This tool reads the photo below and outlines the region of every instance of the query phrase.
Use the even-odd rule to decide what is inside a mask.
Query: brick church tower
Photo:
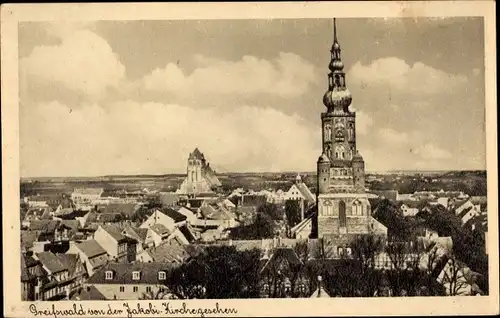
[[[334,18],[334,32],[328,78],[328,89],[323,98],[323,102],[327,110],[321,114],[322,132],[322,153],[317,162],[317,173],[318,177],[317,196],[318,209],[317,220],[317,234],[319,238],[323,237],[336,236],[340,234],[369,234],[372,230],[371,208],[365,190],[365,168],[364,161],[356,147],[356,112],[350,107],[352,100],[352,96],[346,85],[346,77],[344,71],[344,65],[341,59],[341,49],[337,39],[336,22]]]

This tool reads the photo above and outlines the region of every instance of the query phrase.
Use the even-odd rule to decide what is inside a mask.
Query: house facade
[[[110,257],[110,259],[119,262],[127,262],[127,252],[128,254],[127,244],[128,240],[125,236],[121,234],[122,231],[117,227],[113,225],[103,225],[98,227],[98,228],[94,234],[94,240],[98,242],[101,247],[105,250]]]
[[[131,264],[110,263],[90,277],[86,284],[86,287],[93,287],[108,300],[134,300],[141,299],[145,293],[151,292],[154,293],[161,289],[165,288],[165,284],[167,276],[167,271],[171,265],[163,263],[145,263],[140,262]]]
[[[101,188],[75,188],[71,195],[71,199],[77,204],[91,204],[96,200],[100,199],[101,196],[105,189]]]

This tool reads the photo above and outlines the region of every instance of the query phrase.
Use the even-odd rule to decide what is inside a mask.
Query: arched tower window
[[[325,201],[323,207],[323,212],[322,214],[326,216],[334,214],[333,213],[333,211],[332,206],[330,201]]]
[[[340,227],[346,227],[346,206],[345,202],[341,200],[340,202],[339,200],[339,219]]]
[[[335,149],[335,157],[338,159],[344,159],[345,155],[345,150],[343,146],[336,146]]]
[[[363,215],[363,204],[359,200],[355,200],[352,205],[352,214],[355,215]]]

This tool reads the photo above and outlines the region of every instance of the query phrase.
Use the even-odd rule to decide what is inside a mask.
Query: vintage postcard
[[[3,227],[4,291],[5,317],[171,317],[332,316],[495,314],[499,312],[495,7],[492,1],[369,2],[83,4],[9,5],[1,6]]]

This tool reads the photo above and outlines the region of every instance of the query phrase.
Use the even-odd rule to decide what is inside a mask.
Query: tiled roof
[[[25,257],[22,253],[21,256],[21,281],[23,282],[28,281],[30,280],[30,276],[28,272],[26,264]]]
[[[179,226],[179,230],[190,243],[196,239],[189,225],[184,225],[180,227]]]
[[[469,213],[473,208],[474,207],[469,207],[464,209],[457,215],[461,220],[467,213]]]
[[[27,268],[40,264],[40,262],[34,258],[32,257],[34,256],[25,256],[25,261],[26,267],[29,267]]]
[[[62,264],[67,268],[69,272],[69,276],[72,277],[75,273],[77,262],[79,262],[78,255],[76,254],[56,254]]]
[[[168,208],[165,208],[161,209],[162,214],[163,213],[174,220],[175,223],[181,222],[186,220],[187,218],[186,216],[180,213],[173,209],[166,207]]]
[[[105,254],[106,252],[102,247],[97,241],[92,239],[93,240],[86,240],[82,242],[77,244],[78,249],[80,249],[88,258],[92,258],[98,255]]]
[[[315,197],[314,196],[305,183],[298,183],[296,185],[298,189],[301,193],[304,198],[308,201],[313,202],[315,201]]]
[[[419,208],[419,206],[423,203],[420,201],[404,200],[406,201],[400,201],[402,207],[403,204],[407,206],[409,208]]]
[[[77,292],[71,296],[71,300],[75,301],[76,300],[82,301],[91,300],[107,300],[105,296],[94,286],[90,286],[82,289],[78,292]]]
[[[30,217],[33,219],[37,218],[40,219],[46,212],[49,208],[45,207],[45,208],[29,208],[25,215],[25,220],[26,220]]]
[[[203,202],[204,202],[204,199],[188,199],[188,201],[190,205],[191,208],[199,208],[201,207]]]
[[[273,263],[278,259],[285,259],[290,265],[295,266],[302,264],[301,260],[299,258],[293,248],[287,247],[278,247],[273,250],[271,256],[267,262],[264,266],[261,271],[263,271],[267,269],[269,265]]]
[[[115,222],[120,218],[120,214],[118,213],[102,213],[90,212],[87,218],[87,222],[90,223],[111,223]]]
[[[133,215],[136,210],[137,205],[132,203],[110,203],[112,204],[105,205],[103,211],[102,209],[102,213],[115,213],[122,214],[122,213],[129,217]]]
[[[293,233],[295,233],[301,230],[306,226],[310,224],[312,222],[312,218],[306,218],[300,222],[292,228],[289,230]]]
[[[72,231],[77,232],[80,227],[80,222],[77,220],[61,220],[61,224],[63,224],[68,227],[71,228]]]
[[[469,199],[464,199],[462,200],[457,200],[452,203],[452,205],[454,208],[458,208],[460,207],[469,201]]]
[[[101,228],[107,232],[109,234],[116,240],[117,240],[118,242],[123,241],[127,238],[125,236],[121,234],[121,229],[115,225],[102,225]]]
[[[159,198],[161,202],[164,206],[169,206],[173,205],[178,202],[180,197],[179,194],[173,193],[160,193]]]
[[[29,230],[30,229],[31,230],[40,231],[46,233],[53,233],[59,224],[59,220],[35,220],[30,222]]]
[[[23,246],[28,249],[32,247],[34,242],[36,242],[38,238],[40,233],[37,231],[29,231],[31,230],[26,231],[22,230],[24,231],[21,231],[21,246]]]
[[[140,239],[143,241],[146,239],[148,230],[147,228],[137,228],[135,232],[136,232]]]
[[[179,244],[171,244],[167,243],[159,246],[158,247],[154,247],[148,250],[149,255],[150,255],[154,262],[169,263],[181,263],[186,260],[190,256],[183,246]]]
[[[216,205],[211,204],[202,207],[201,212],[204,218],[216,220],[229,220],[234,219],[232,213],[223,207],[216,206]]]
[[[95,273],[88,279],[87,284],[131,284],[135,285],[142,284],[163,284],[165,281],[159,280],[158,273],[161,271],[167,271],[172,267],[173,263],[160,263],[156,262],[150,263],[136,262],[138,263],[109,263]],[[140,272],[139,280],[133,280],[131,274],[136,271]],[[108,271],[113,272],[113,279],[106,279],[104,274]]]
[[[170,232],[163,224],[161,224],[158,223],[151,226],[150,229],[161,236],[167,234],[167,235],[171,233]]]
[[[190,208],[182,206],[177,211],[185,216],[187,217],[185,218],[196,216],[197,212],[195,210],[194,212],[192,208]]]
[[[128,225],[127,225],[124,230],[125,232],[134,237],[138,239],[140,240],[138,241],[144,242],[147,236],[148,230],[148,228],[139,228]]]
[[[37,253],[37,256],[42,265],[47,268],[50,272],[55,273],[63,271],[68,269],[65,264],[61,262],[61,261],[54,253],[50,252],[40,252],[42,253]]]

